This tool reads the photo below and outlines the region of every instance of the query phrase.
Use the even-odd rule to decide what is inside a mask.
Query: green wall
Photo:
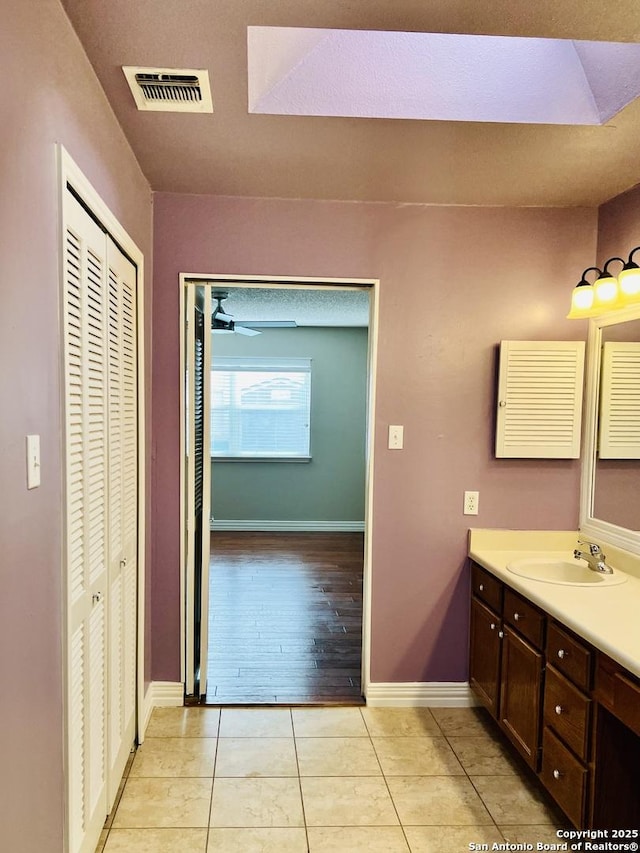
[[[216,460],[212,463],[212,514],[216,520],[327,521],[362,521],[364,516],[366,398],[368,329],[362,328],[303,327],[292,329],[267,329],[260,336],[250,338],[237,335],[213,335],[213,356],[307,357],[312,359],[311,412],[311,462],[227,462]]]

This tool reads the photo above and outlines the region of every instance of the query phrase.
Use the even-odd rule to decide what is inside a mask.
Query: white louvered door
[[[106,816],[113,802],[135,736],[138,512],[136,269],[69,191],[64,199],[64,357],[66,425],[67,681],[68,820],[70,853],[83,853],[94,850]]]
[[[109,598],[108,759],[108,809],[113,804],[135,734],[136,656],[137,520],[137,402],[136,339],[136,268],[108,237],[108,244],[108,450]]]
[[[66,433],[67,665],[67,696],[69,815],[69,837],[71,853],[85,849],[85,839],[94,837],[102,825],[107,811],[106,715],[106,652],[108,575],[107,566],[107,363],[106,340],[106,237],[74,198],[69,197],[65,202],[64,311]]]
[[[580,444],[585,344],[581,341],[502,341],[500,347],[500,362],[496,432],[496,457],[525,458],[579,458]]]

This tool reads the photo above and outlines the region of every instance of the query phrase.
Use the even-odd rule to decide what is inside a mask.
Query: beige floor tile
[[[386,780],[402,825],[491,825],[492,821],[480,798],[466,777],[456,776],[429,776],[425,777],[388,777]]]
[[[292,713],[295,737],[367,737],[368,733],[359,708],[313,708],[309,709],[293,709]]]
[[[278,778],[252,779],[216,779],[214,785],[210,825],[216,827],[293,827],[304,826],[304,820],[298,779]]]
[[[474,737],[466,737],[450,736],[448,739],[449,743],[466,772],[470,775],[510,775],[519,774],[520,770],[515,758],[510,752],[507,746],[486,736]]]
[[[432,713],[438,725],[445,736],[480,736],[486,734],[495,737],[495,724],[485,709],[473,707],[474,708],[431,708]]]
[[[482,845],[488,845],[489,851],[493,843],[503,843],[503,838],[500,832],[493,826],[406,826],[405,831],[411,853],[455,853],[468,853],[471,844]]]
[[[293,733],[291,721],[291,712],[287,709],[222,709],[220,725],[220,737],[292,737]]]
[[[521,776],[502,777],[498,776],[475,776],[470,776],[471,780],[497,825],[553,824],[556,818],[556,812],[544,794]]]
[[[296,738],[296,746],[300,776],[378,776],[382,773],[376,754],[369,738],[354,737],[350,738]]]
[[[175,827],[207,827],[211,800],[212,779],[191,779],[129,778],[114,819],[114,828]]]
[[[207,853],[307,853],[307,844],[305,828],[210,828]]]
[[[301,779],[302,792],[307,826],[392,826],[398,824],[398,819],[386,786],[384,779],[371,777],[306,777]]]
[[[532,844],[535,850],[536,843],[547,844],[560,844],[566,841],[566,839],[558,836],[557,832],[560,826],[555,824],[551,825],[500,825],[499,828],[506,840],[512,844]],[[568,849],[572,849],[570,845]]]
[[[298,775],[294,738],[223,738],[219,741],[215,767],[215,777],[285,777]]]
[[[106,848],[104,853],[205,853],[207,841],[207,829],[170,829],[114,829],[110,833]]]
[[[464,771],[454,753],[444,737],[426,737],[373,737],[373,743],[384,774],[391,776],[464,775]]]
[[[218,733],[220,710],[213,708],[193,708],[182,707],[178,708],[156,708],[153,712],[146,733],[146,737],[216,737]]]
[[[130,773],[130,778],[149,777],[212,777],[217,743],[216,738],[147,738],[137,751]]]
[[[413,736],[438,735],[442,734],[429,708],[378,708],[362,707],[361,712],[368,730],[372,737],[395,736]]]
[[[409,849],[405,840],[403,830],[399,827],[376,826],[378,827],[309,827],[308,832],[310,853],[364,853],[409,853]]]

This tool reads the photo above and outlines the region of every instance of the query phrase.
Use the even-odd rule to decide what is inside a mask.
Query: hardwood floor
[[[361,703],[361,663],[363,535],[354,533],[241,533],[213,532],[211,538],[208,681],[206,700],[207,704],[292,704]]]

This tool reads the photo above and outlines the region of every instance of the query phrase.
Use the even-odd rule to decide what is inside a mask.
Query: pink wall
[[[19,853],[59,853],[63,848],[62,631],[61,384],[60,380],[58,187],[55,142],[63,144],[146,255],[150,284],[151,193],[58,0],[22,0],[3,4],[0,32],[0,61],[4,78],[0,132],[0,260],[1,278],[0,345],[2,414],[0,420],[0,551],[2,586],[0,597],[0,682],[2,686],[0,740],[0,849]],[[41,434],[42,486],[32,492],[26,489],[25,434]]]
[[[612,256],[621,256],[626,259],[630,250],[640,245],[640,186],[639,186],[609,201],[599,208],[597,254],[598,262],[602,263]],[[619,271],[620,264],[612,265],[613,272]],[[635,262],[639,263],[640,251],[634,258]],[[584,263],[583,269],[587,267],[589,263]]]
[[[381,279],[374,491],[372,680],[382,682],[466,680],[467,668],[468,579],[465,558],[468,526],[564,529],[578,526],[579,461],[494,460],[493,446],[496,346],[501,339],[584,339],[587,325],[565,320],[573,281],[595,252],[596,210],[579,209],[523,209],[432,207],[409,205],[243,199],[158,193],[154,197],[154,410],[153,676],[158,679],[179,679],[179,417],[178,276],[180,272],[374,278]],[[386,451],[387,424],[405,424],[405,451]],[[480,514],[476,519],[462,516],[463,490],[480,490]]]

